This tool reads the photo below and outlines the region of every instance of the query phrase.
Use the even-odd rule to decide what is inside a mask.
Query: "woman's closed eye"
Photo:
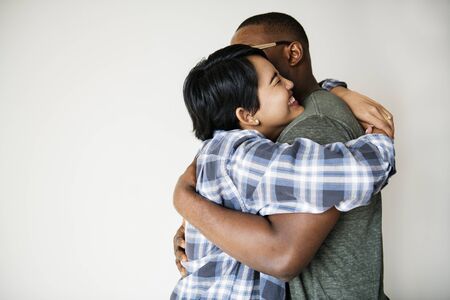
[[[270,83],[270,84],[274,86],[280,83],[281,79],[279,74],[276,72],[274,72],[271,78]]]

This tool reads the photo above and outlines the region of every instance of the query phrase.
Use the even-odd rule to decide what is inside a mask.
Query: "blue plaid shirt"
[[[310,140],[299,138],[292,145],[274,143],[256,131],[246,130],[234,130],[230,131],[217,131],[212,139],[204,142],[197,158],[197,189],[200,194],[216,203],[232,209],[254,214],[266,215],[301,212],[305,213],[321,213],[334,206],[341,211],[346,211],[368,204],[373,193],[378,193],[387,182],[389,177],[395,173],[395,162],[393,140],[383,135],[366,135],[346,143],[335,143],[322,146]],[[187,262],[183,262],[188,274],[185,278],[179,279],[170,299],[285,299],[285,282],[272,276],[258,272],[232,258],[208,240],[192,225],[186,222],[185,233]]]

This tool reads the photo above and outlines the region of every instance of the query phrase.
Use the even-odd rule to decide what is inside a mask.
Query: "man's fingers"
[[[177,247],[175,254],[176,259],[175,260],[177,267],[182,277],[185,277],[187,274],[187,272],[183,265],[180,263],[187,261],[187,257],[185,251],[185,249],[180,247]],[[184,239],[183,238],[183,242],[184,244]],[[184,246],[186,245],[182,245]]]
[[[186,245],[185,247],[185,241],[184,237],[178,236],[176,239],[175,243],[177,247],[179,247],[185,249]]]
[[[175,254],[179,247],[185,248],[185,233],[184,222],[183,225],[180,226],[173,238],[173,239],[174,253],[175,251]]]
[[[185,233],[185,228],[184,221],[180,227],[179,227],[175,236],[176,237],[183,237],[184,239]]]
[[[184,277],[187,275],[187,271],[186,270],[183,266],[179,260],[176,260],[176,262],[177,268],[180,273],[181,276]]]
[[[183,218],[183,223],[179,228],[175,237],[176,237],[176,239],[175,241],[177,246],[183,248],[185,248],[185,233],[184,220]]]
[[[183,223],[179,228],[176,233],[174,237],[173,244],[174,244],[175,258],[176,265],[182,277],[184,277],[188,274],[186,270],[181,263],[183,261],[187,261],[187,257],[185,251],[185,234],[184,221],[183,219]]]
[[[179,250],[178,248],[175,254],[176,258],[177,261],[187,261],[187,257],[183,248],[179,248]]]

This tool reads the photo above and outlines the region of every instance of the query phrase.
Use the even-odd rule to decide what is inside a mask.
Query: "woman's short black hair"
[[[267,58],[263,51],[246,45],[238,45],[229,46],[216,51],[207,58],[198,63],[190,72],[184,82],[183,93],[185,104],[193,123],[193,129],[195,136],[201,140],[206,140],[212,138],[215,130],[230,130],[239,128],[239,122],[234,112],[239,106],[251,112],[256,112],[259,108],[259,102],[257,94],[258,86],[258,80],[256,70],[248,58],[248,56],[257,55]]]

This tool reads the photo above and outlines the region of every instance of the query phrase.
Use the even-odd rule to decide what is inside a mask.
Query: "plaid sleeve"
[[[338,86],[344,87],[347,88],[347,84],[345,82],[334,79],[326,79],[318,83],[324,89],[328,91],[330,91],[334,88]]]
[[[292,145],[284,144],[276,144],[264,139],[254,143],[246,149],[242,150],[232,164],[231,174],[249,212],[265,215],[296,212],[319,213],[327,210],[333,206],[342,211],[347,211],[368,204],[373,194],[379,191],[386,184],[389,177],[395,173],[394,147],[391,139],[383,135],[366,135],[347,143],[335,143],[322,146],[310,140],[304,139],[297,139]]]

